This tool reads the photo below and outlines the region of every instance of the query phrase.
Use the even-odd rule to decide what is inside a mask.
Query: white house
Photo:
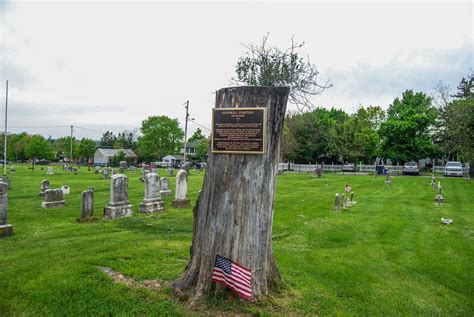
[[[97,148],[94,154],[94,165],[99,166],[104,166],[108,165],[112,163],[112,158],[120,152],[120,151],[125,153],[125,157],[130,159],[135,162],[137,161],[138,157],[131,149],[117,149],[101,148]]]
[[[183,161],[184,157],[181,155],[168,155],[164,157],[163,157],[160,165],[173,167],[178,165]]]
[[[187,157],[195,157],[196,153],[196,147],[198,144],[198,142],[192,141],[186,143],[186,153]],[[184,147],[181,147],[180,152],[180,154],[184,154]]]

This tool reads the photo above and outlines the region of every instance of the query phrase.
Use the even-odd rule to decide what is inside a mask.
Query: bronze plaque
[[[213,108],[212,153],[227,153],[250,154],[263,154],[265,151],[265,132],[266,108]]]

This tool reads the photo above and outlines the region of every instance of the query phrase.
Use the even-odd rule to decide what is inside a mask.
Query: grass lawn
[[[384,177],[329,175],[319,179],[307,174],[286,174],[278,177],[273,232],[273,246],[276,259],[286,283],[274,296],[256,304],[236,300],[230,301],[223,297],[209,299],[198,312],[188,310],[184,304],[176,300],[169,288],[158,291],[143,287],[133,287],[117,282],[99,270],[97,266],[109,267],[138,282],[149,280],[171,281],[178,277],[187,263],[192,233],[191,208],[176,210],[171,207],[171,196],[165,197],[165,209],[163,213],[148,215],[138,213],[138,206],[143,197],[144,185],[138,181],[139,173],[129,173],[129,197],[135,211],[134,217],[81,224],[76,223],[81,204],[81,192],[90,186],[95,189],[95,216],[101,216],[109,194],[109,182],[82,167],[77,175],[63,171],[61,167],[55,167],[55,175],[48,176],[39,167],[33,172],[24,165],[16,165],[17,172],[11,175],[11,189],[9,193],[9,221],[14,227],[14,236],[0,240],[0,316],[38,315],[193,315],[197,313],[246,313],[264,315],[356,315],[372,316],[389,315],[406,316],[421,315],[474,316],[474,182],[462,179],[441,179],[445,201],[443,207],[434,207],[435,190],[431,189],[429,178],[413,177],[395,177],[392,185],[384,185]],[[65,197],[66,207],[45,210],[41,208],[40,181],[47,177],[54,189],[66,184],[71,187],[71,194]],[[356,193],[357,205],[339,213],[333,212],[334,194],[342,190],[345,182],[349,182]],[[204,176],[193,173],[189,178],[189,197],[194,203]],[[440,223],[441,216],[455,221],[450,227]],[[174,189],[175,178],[170,177],[170,186]]]

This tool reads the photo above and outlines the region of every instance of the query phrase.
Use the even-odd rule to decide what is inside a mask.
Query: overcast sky
[[[69,135],[69,125],[100,131],[139,128],[141,121],[151,115],[167,115],[184,123],[184,102],[190,99],[190,115],[209,129],[215,91],[229,85],[237,59],[247,51],[241,43],[260,42],[263,34],[270,33],[270,44],[285,48],[289,46],[292,36],[298,41],[306,41],[300,54],[306,55],[318,66],[321,81],[330,80],[334,87],[313,99],[315,105],[328,108],[335,107],[352,112],[359,106],[379,105],[385,108],[407,88],[433,95],[436,82],[442,80],[454,90],[460,79],[473,69],[473,2],[376,3],[372,2],[263,2],[259,3],[229,2],[106,2],[7,2],[0,0],[0,65],[1,93],[0,114],[2,131],[4,117],[5,81],[9,79],[9,132],[24,131],[56,137]],[[74,133],[78,137],[100,138],[101,133],[77,128]],[[198,127],[190,122],[191,133]]]

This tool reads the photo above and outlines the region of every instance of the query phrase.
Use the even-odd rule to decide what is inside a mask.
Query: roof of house
[[[194,147],[194,148],[200,143],[197,141],[190,141],[189,143],[189,140],[186,144],[186,147]]]
[[[179,160],[183,160],[184,158],[184,156],[182,155],[168,155],[162,158],[168,157],[173,158]]]
[[[107,157],[112,157],[118,153],[119,151],[124,152],[126,157],[134,157],[132,158],[139,157],[130,149],[117,149],[101,148],[97,148],[96,152],[97,151],[98,151],[103,155]]]

